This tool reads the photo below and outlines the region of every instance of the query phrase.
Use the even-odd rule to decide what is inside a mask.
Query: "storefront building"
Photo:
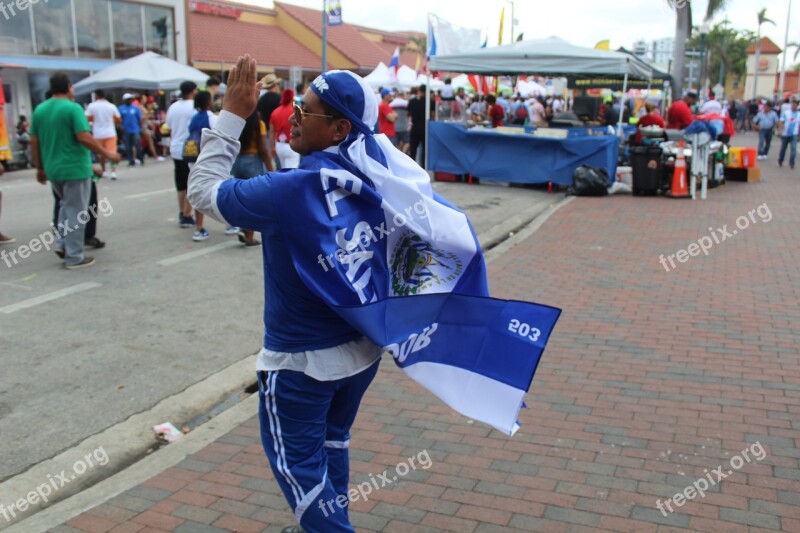
[[[273,72],[286,80],[285,86],[293,88],[299,83],[306,84],[322,71],[322,11],[276,1],[272,9],[217,0],[189,0],[187,16],[189,64],[209,74],[223,78],[243,52],[250,53],[257,60],[259,74]],[[425,34],[410,32],[391,32],[346,23],[336,26],[330,26],[327,31],[327,69],[347,69],[365,76],[381,62],[388,64],[396,47],[401,49],[401,64],[414,67],[424,52],[416,48],[411,38],[422,38]]]
[[[120,60],[129,58],[149,50],[185,63],[187,59],[185,41],[185,4],[183,0],[149,0],[145,2],[114,0],[41,0],[37,2],[0,2],[4,8],[0,10],[0,70],[6,101],[5,112],[7,125],[13,126],[20,115],[30,116],[34,107],[44,99],[49,86],[49,77],[53,72],[61,70],[68,72],[73,80],[77,81]]]

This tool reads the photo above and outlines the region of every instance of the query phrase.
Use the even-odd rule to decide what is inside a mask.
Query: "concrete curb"
[[[157,442],[152,426],[167,421],[181,424],[211,409],[233,392],[240,391],[255,382],[255,354],[225,368],[179,393],[163,399],[151,409],[134,415],[122,422],[86,439],[77,445],[55,456],[0,484],[0,504],[8,506],[24,498],[30,493],[60,473],[70,473],[76,463],[81,462],[94,451],[102,449],[108,458],[107,464],[88,469],[81,476],[74,476],[66,483],[56,481],[63,486],[54,491],[48,503],[37,502],[4,522],[0,519],[0,531],[22,519],[32,511],[41,510],[78,493],[107,478],[109,469],[120,472],[141,459]],[[199,427],[163,450],[168,450],[200,429]],[[29,529],[26,531],[38,531],[41,529]],[[161,455],[162,449],[153,456]]]
[[[507,251],[531,236],[557,211],[564,206],[573,201],[575,197],[571,196],[562,199],[556,203],[550,205],[550,209],[528,222],[525,226],[512,236],[502,241],[497,244],[484,254],[485,262],[488,264],[497,258],[501,256]]]
[[[128,468],[97,484],[7,529],[7,533],[28,533],[32,531],[47,531],[92,508],[136,486],[171,467],[210,444],[237,426],[245,422],[257,413],[258,397],[257,392],[185,436],[155,453],[136,463],[136,468]],[[254,362],[248,358],[249,375],[253,374]]]

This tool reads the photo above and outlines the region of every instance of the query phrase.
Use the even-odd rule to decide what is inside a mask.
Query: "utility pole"
[[[781,69],[779,85],[779,98],[783,98],[784,91],[785,87],[786,65],[786,57],[788,54],[788,45],[789,23],[790,19],[791,7],[792,0],[789,0],[788,5],[786,24],[785,36]]]
[[[322,50],[321,54],[322,64],[322,73],[327,72],[327,41],[328,19],[327,8],[325,0],[322,0]]]

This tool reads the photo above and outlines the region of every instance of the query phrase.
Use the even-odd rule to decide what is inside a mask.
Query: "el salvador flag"
[[[332,71],[319,77],[310,86],[321,98],[346,114],[358,131],[340,145],[338,155],[317,152],[320,169],[273,174],[276,208],[297,272],[309,288],[361,333],[390,353],[404,372],[460,413],[511,435],[519,428],[517,417],[541,356],[561,311],[552,307],[525,302],[490,298],[486,270],[478,239],[466,215],[433,191],[428,174],[407,156],[395,149],[385,135],[372,135],[367,125],[377,119],[377,102],[371,88],[350,72]]]

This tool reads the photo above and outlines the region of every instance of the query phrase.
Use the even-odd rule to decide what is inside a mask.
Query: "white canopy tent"
[[[423,84],[428,84],[428,77],[424,75],[419,75],[411,68],[405,65],[401,65],[398,71],[396,80],[394,79],[388,67],[381,61],[378,66],[369,74],[363,78],[368,84],[375,89],[379,87],[397,87],[405,90]],[[434,79],[430,83],[434,89],[439,88],[444,85],[440,80]]]
[[[550,37],[545,39],[521,41],[506,45],[481,49],[465,53],[435,56],[429,59],[429,68],[433,71],[466,72],[472,74],[504,75],[525,74],[543,74],[555,77],[575,75],[592,76],[623,76],[623,105],[629,77],[648,80],[652,79],[653,69],[649,65],[633,56],[625,53],[587,48],[573,45],[557,37]],[[620,113],[619,132],[622,131],[622,113]]]
[[[632,56],[624,53],[576,46],[556,37],[550,37],[545,39],[522,41],[506,45],[481,49],[466,53],[430,57],[429,69],[435,71],[462,72],[473,74],[505,75],[524,74],[543,74],[552,76],[585,75],[609,76],[614,75],[622,76],[626,74],[637,79],[650,79],[652,75],[652,67]]]
[[[75,94],[83,94],[91,92],[97,89],[113,89],[117,88],[147,90],[171,90],[178,89],[181,83],[188,80],[196,83],[200,86],[204,85],[208,79],[208,75],[192,67],[182,64],[153,52],[146,52],[132,58],[112,65],[82,80],[74,85]]]

